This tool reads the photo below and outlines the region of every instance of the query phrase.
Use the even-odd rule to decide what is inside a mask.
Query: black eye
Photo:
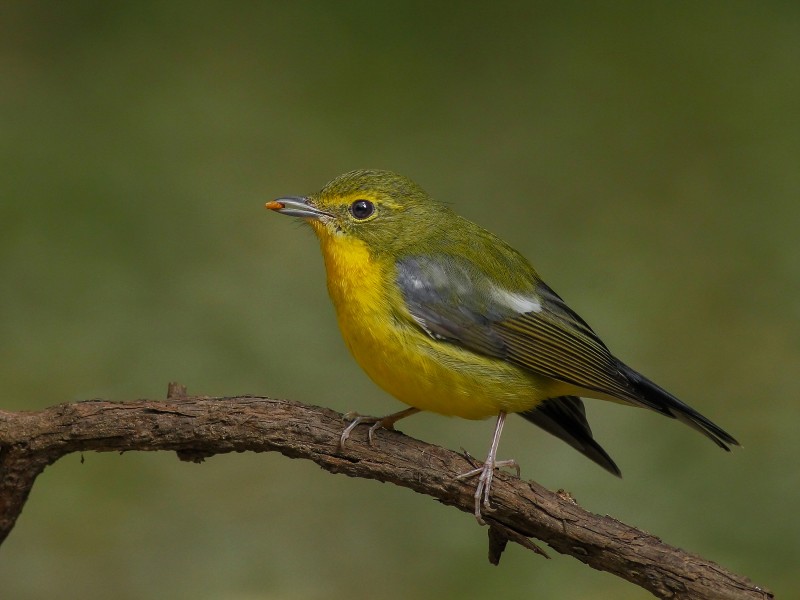
[[[375,209],[374,204],[367,200],[356,200],[351,204],[350,209],[351,214],[358,220],[363,220],[372,215]]]

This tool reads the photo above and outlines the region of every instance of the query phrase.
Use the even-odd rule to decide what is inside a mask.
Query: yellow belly
[[[345,341],[358,363],[378,385],[404,403],[423,410],[470,419],[479,419],[497,415],[500,411],[519,412],[531,409],[544,399],[567,393],[567,389],[551,379],[540,377],[501,360],[479,355],[456,345],[431,338],[411,321],[409,315],[397,315],[403,310],[399,292],[394,289],[393,267],[373,260],[365,245],[360,241],[342,236],[320,235],[326,266],[329,292],[336,309],[339,325]]]

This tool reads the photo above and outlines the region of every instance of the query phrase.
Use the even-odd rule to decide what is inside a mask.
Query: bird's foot
[[[377,428],[384,427],[388,429],[393,429],[393,424],[391,423],[384,425],[381,417],[366,416],[355,412],[349,412],[344,415],[344,420],[350,422],[342,433],[339,442],[339,447],[343,448],[353,430],[358,426],[364,424],[371,424],[368,433],[369,444],[372,445],[374,432]]]
[[[478,475],[478,481],[474,495],[475,505],[474,514],[479,524],[484,526],[485,522],[482,517],[482,511],[490,512],[494,510],[490,503],[491,486],[495,469],[503,468],[504,467],[514,469],[518,478],[520,475],[520,468],[518,463],[513,459],[497,461],[492,456],[488,456],[486,462],[481,466],[461,474],[456,477],[458,480],[465,479]]]
[[[382,417],[365,416],[355,412],[349,412],[344,415],[344,420],[351,421],[342,433],[339,442],[339,449],[342,449],[353,430],[359,425],[364,424],[372,424],[368,431],[368,440],[370,445],[374,445],[374,434],[377,429],[382,428],[389,430],[394,430],[394,424],[399,420],[403,418],[419,412],[419,409],[414,408],[410,408],[405,410]]]

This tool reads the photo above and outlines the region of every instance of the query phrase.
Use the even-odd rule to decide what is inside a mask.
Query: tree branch
[[[310,459],[329,472],[393,483],[414,490],[471,514],[474,508],[473,483],[455,478],[472,467],[463,455],[392,431],[378,430],[374,447],[366,443],[366,428],[358,428],[344,449],[337,448],[342,429],[342,415],[330,410],[289,401],[249,396],[221,398],[185,397],[185,389],[172,383],[167,401],[112,402],[97,400],[57,405],[38,412],[0,412],[0,543],[9,535],[39,472],[66,454],[85,451],[176,451],[181,460],[200,462],[206,457],[235,451],[278,452],[292,458]],[[496,563],[509,540],[543,554],[529,538],[538,538],[561,554],[568,554],[596,569],[608,571],[646,589],[661,599],[768,599],[774,596],[768,591],[710,561],[668,545],[656,537],[611,518],[586,512],[566,493],[552,493],[536,483],[497,472],[491,497],[496,510],[485,517],[489,524],[490,560]]]

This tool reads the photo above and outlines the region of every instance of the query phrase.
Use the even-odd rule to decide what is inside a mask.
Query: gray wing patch
[[[396,282],[401,292],[407,309],[417,324],[432,337],[458,343],[474,351],[499,358],[506,358],[505,343],[491,327],[492,321],[503,318],[482,296],[478,278],[461,262],[439,255],[436,259],[421,257],[407,257],[397,262]]]
[[[532,281],[530,292],[518,293],[502,289],[470,263],[453,256],[439,254],[432,256],[411,256],[398,260],[396,280],[407,309],[417,325],[434,338],[459,344],[475,352],[502,359],[533,372],[583,388],[610,395],[627,402],[640,402],[627,378],[619,371],[619,364],[585,321],[567,306],[557,294],[541,281]]]

